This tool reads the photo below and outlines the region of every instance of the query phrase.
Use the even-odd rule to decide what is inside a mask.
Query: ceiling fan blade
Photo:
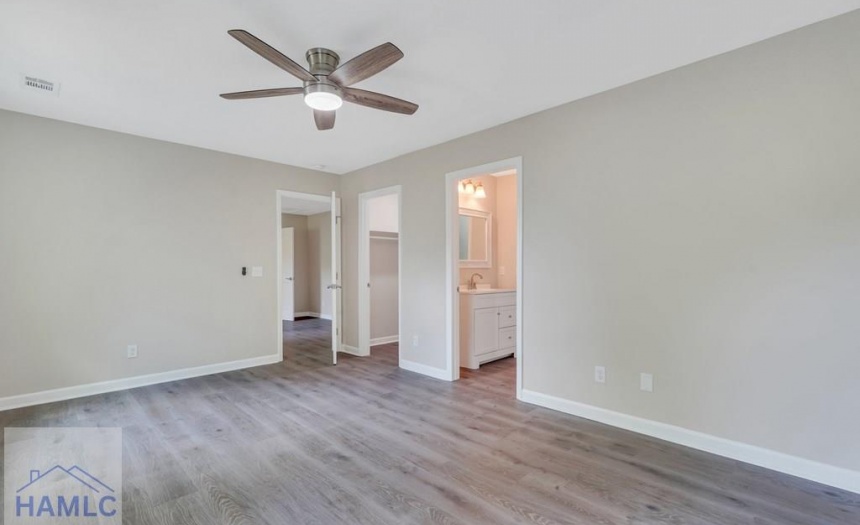
[[[334,127],[336,111],[328,111],[314,110],[314,117],[316,125],[318,130],[328,130]]]
[[[280,88],[256,90],[238,92],[226,93],[219,95],[223,98],[231,100],[244,99],[249,99],[271,97],[301,94],[303,93],[304,89],[299,87],[290,87],[288,88]]]
[[[413,103],[383,94],[354,88],[343,88],[343,100],[376,109],[410,115],[415,113],[419,106]]]
[[[329,75],[328,79],[344,87],[357,83],[382,71],[396,62],[404,56],[401,50],[392,43],[388,42],[363,53],[346,62]]]
[[[303,81],[316,81],[317,79],[303,67],[245,30],[235,29],[227,31],[230,35],[256,53],[277,66]]]

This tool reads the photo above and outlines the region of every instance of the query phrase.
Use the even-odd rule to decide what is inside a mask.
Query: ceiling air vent
[[[41,92],[39,93],[48,94],[59,95],[59,83],[50,81],[35,77],[24,75],[26,76],[22,76],[22,87],[27,90]]]

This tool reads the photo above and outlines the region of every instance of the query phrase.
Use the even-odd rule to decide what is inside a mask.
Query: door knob
[[[290,281],[294,280],[293,279],[293,277],[285,277],[285,280]]]

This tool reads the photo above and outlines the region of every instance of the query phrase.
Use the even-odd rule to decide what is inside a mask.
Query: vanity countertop
[[[486,294],[507,293],[516,292],[516,289],[467,289],[462,286],[461,285],[460,292],[462,294],[479,295]]]

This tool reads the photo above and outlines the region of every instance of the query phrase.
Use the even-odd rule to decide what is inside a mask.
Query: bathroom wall
[[[489,268],[460,268],[460,284],[466,284],[474,272],[482,275],[483,279],[476,278],[476,282],[483,284],[490,284],[493,288],[497,287],[496,264],[496,252],[495,248],[497,236],[496,215],[496,177],[487,175],[470,178],[473,182],[483,184],[487,198],[477,198],[473,195],[459,193],[459,207],[485,212],[493,215],[492,237],[494,246]]]
[[[498,288],[509,289],[516,289],[517,261],[517,220],[518,216],[517,203],[517,175],[496,176],[496,189],[495,193],[496,207],[496,213],[494,222],[496,231],[496,283]]]

